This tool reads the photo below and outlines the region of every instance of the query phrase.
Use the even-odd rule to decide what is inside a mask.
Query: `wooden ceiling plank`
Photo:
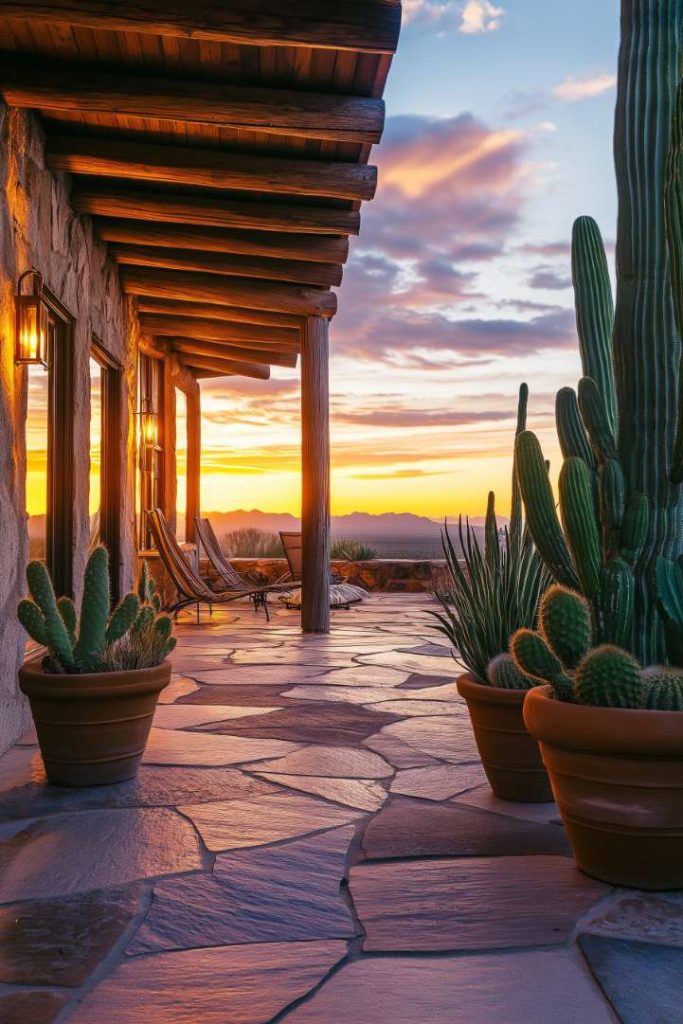
[[[224,370],[229,373],[237,374],[255,379],[268,380],[270,376],[270,367],[255,363],[250,363],[224,359],[215,359],[202,356],[185,354],[180,353],[179,360],[183,365],[193,366],[201,369],[218,370]]]
[[[62,23],[94,29],[263,46],[284,46],[352,50],[363,52],[394,53],[396,48],[400,31],[401,7],[399,0],[337,0],[332,4],[327,0],[244,0],[230,3],[208,0],[149,0],[135,4],[113,3],[109,0],[3,0],[1,12],[4,17]]]
[[[348,200],[368,200],[374,197],[377,179],[376,168],[366,164],[328,162],[321,160],[301,160],[141,142],[81,136],[48,135],[46,158],[49,167],[77,174],[221,189],[234,189],[278,194],[320,196]]]
[[[263,349],[243,347],[221,344],[207,344],[200,341],[171,335],[166,339],[176,351],[184,353],[210,357],[225,358],[267,365],[276,365],[289,368],[293,368],[297,365],[298,353],[291,353],[270,349]]]
[[[140,295],[137,299],[137,308],[139,312],[155,313],[193,318],[220,320],[228,322],[252,324],[288,328],[296,332],[299,340],[302,326],[301,317],[284,313],[223,304],[206,304],[199,302],[180,301],[167,298]]]
[[[138,314],[140,324],[147,334],[163,336],[180,335],[209,341],[223,341],[236,344],[262,345],[268,347],[281,347],[294,351],[300,350],[300,333],[288,329],[189,317],[146,313],[142,312]]]

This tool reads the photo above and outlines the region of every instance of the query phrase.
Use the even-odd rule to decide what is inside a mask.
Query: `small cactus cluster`
[[[143,639],[153,633],[155,661],[127,666],[137,668],[160,663],[175,646],[170,617],[159,615],[160,603],[154,592],[154,583],[149,577],[145,563],[141,574],[139,593],[130,592],[111,611],[109,564],[107,549],[99,545],[90,555],[85,571],[80,621],[72,600],[67,597],[56,598],[51,580],[44,563],[34,560],[27,566],[27,581],[31,598],[20,601],[17,613],[20,622],[32,639],[48,649],[41,665],[44,671],[53,674],[74,674],[115,671],[118,667],[116,653],[122,646],[140,651]]]
[[[538,631],[526,629],[518,630],[511,639],[512,660],[518,672],[532,678],[532,684],[549,683],[556,699],[590,706],[617,708],[646,708],[654,710],[683,710],[683,670],[666,666],[655,666],[642,670],[633,656],[621,647],[606,643],[592,648],[593,629],[589,603],[581,594],[556,583],[546,591],[540,603]]]

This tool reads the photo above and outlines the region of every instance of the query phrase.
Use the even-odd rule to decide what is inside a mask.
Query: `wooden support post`
[[[199,386],[195,380],[195,387],[191,392],[187,392],[187,507],[186,540],[190,542],[195,542],[195,530],[194,517],[200,515],[200,484],[201,462],[201,416],[200,403],[201,399]]]
[[[305,632],[329,633],[330,616],[329,601],[330,543],[330,454],[329,431],[329,388],[328,365],[329,358],[328,321],[325,317],[308,317],[305,322],[302,341],[301,371],[302,447],[302,627]]]

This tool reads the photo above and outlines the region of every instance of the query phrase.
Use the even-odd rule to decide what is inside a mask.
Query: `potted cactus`
[[[54,784],[79,787],[119,782],[135,776],[143,753],[160,691],[170,682],[171,665],[165,660],[175,645],[170,617],[160,614],[160,602],[144,562],[137,592],[128,594],[111,612],[108,557],[105,547],[96,547],[86,565],[80,620],[70,598],[56,599],[49,575],[43,563],[32,561],[26,571],[31,598],[20,602],[17,616],[29,635],[48,651],[44,656],[28,660],[19,671],[20,689],[28,696],[48,780]]]
[[[550,579],[521,521],[521,501],[514,465],[510,526],[500,535],[496,518],[494,493],[489,494],[485,526],[483,551],[470,524],[459,521],[459,537],[464,563],[462,567],[448,530],[444,530],[444,549],[448,570],[447,584],[434,589],[443,611],[435,614],[438,630],[448,637],[454,648],[454,657],[467,671],[457,679],[458,691],[466,699],[479,754],[493,792],[501,799],[528,802],[547,802],[553,800],[550,786],[537,743],[525,728],[522,713],[525,692],[539,681],[518,670],[507,651],[511,632],[519,627],[535,625],[539,600]],[[525,428],[528,388],[521,384],[518,403],[517,434]]]
[[[679,364],[683,323],[683,88],[680,82],[683,8],[678,0],[623,0],[615,138],[615,157],[619,198],[617,245],[617,303],[614,311],[605,253],[596,223],[581,217],[574,226],[572,257],[578,331],[584,375],[577,392],[565,387],[557,395],[556,424],[564,459],[559,478],[560,521],[539,444],[534,434],[522,432],[516,442],[517,463],[528,528],[547,567],[561,587],[549,591],[542,605],[538,632],[521,631],[510,645],[518,668],[547,684],[528,693],[524,711],[527,727],[538,740],[579,866],[590,874],[610,882],[655,889],[683,886],[683,583],[683,443],[683,396]]]

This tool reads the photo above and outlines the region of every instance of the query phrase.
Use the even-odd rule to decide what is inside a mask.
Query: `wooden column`
[[[329,633],[330,504],[329,380],[328,375],[329,346],[328,335],[328,319],[319,316],[306,318],[302,335],[301,374],[302,392],[302,627],[305,632]]]
[[[187,508],[186,541],[195,542],[195,532],[194,517],[200,515],[200,477],[201,455],[201,424],[200,393],[199,384],[195,381],[195,387],[191,392],[187,392],[187,423],[188,427],[187,450]]]

